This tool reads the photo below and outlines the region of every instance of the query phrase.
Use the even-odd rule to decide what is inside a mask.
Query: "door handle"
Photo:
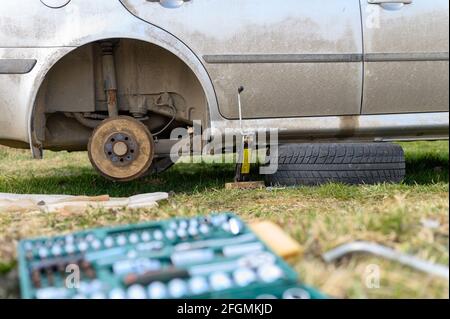
[[[368,0],[369,5],[370,4],[377,5],[381,6],[384,10],[392,11],[396,11],[401,9],[406,5],[412,4],[413,0]]]
[[[414,1],[412,0],[369,0],[367,1],[371,4],[406,4],[410,4]]]
[[[187,2],[191,2],[193,0],[146,0],[147,2],[151,2],[158,3],[162,6],[166,8],[178,8],[182,6],[183,4]]]

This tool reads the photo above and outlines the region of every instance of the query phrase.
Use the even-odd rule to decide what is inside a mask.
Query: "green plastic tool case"
[[[24,240],[19,243],[18,251],[21,292],[23,298],[56,299],[74,298],[149,299],[167,298],[178,299],[200,298],[229,299],[279,298],[292,299],[296,298],[307,299],[325,298],[320,292],[299,283],[297,273],[267,247],[249,228],[245,223],[232,213],[221,213],[189,218],[182,218],[132,225],[94,229],[61,236]]]

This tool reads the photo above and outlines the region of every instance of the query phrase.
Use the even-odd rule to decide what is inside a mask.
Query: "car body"
[[[281,141],[381,141],[431,139],[447,139],[449,123],[449,89],[448,54],[449,4],[447,0],[263,0],[160,0],[35,0],[23,1],[3,0],[0,6],[0,143],[15,147],[31,147],[35,157],[41,157],[43,149],[79,151],[85,150],[95,123],[104,118],[107,109],[101,56],[103,41],[110,41],[114,47],[119,112],[139,117],[153,131],[163,130],[174,109],[176,113],[170,128],[189,126],[195,119],[218,134],[228,129],[258,129],[277,128]],[[238,86],[246,87],[242,97],[242,124],[239,120],[236,96]],[[155,152],[160,155],[168,154],[163,141],[170,139],[167,132],[162,133]]]

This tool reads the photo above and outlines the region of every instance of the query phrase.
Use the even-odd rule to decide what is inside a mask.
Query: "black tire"
[[[334,144],[287,144],[279,146],[278,155],[278,171],[271,175],[266,175],[266,179],[269,185],[275,186],[312,185],[318,185],[331,182],[347,184],[358,184],[397,183],[401,182],[405,175],[405,161],[403,149],[399,145],[388,143],[339,143]]]

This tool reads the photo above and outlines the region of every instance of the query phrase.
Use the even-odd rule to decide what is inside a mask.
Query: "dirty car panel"
[[[379,0],[303,0],[269,1],[243,0],[217,1],[150,1],[138,0],[96,1],[80,0],[62,1],[59,6],[48,5],[51,1],[31,1],[24,4],[9,0],[2,2],[0,21],[0,143],[16,147],[26,147],[29,143],[36,157],[39,149],[68,150],[85,150],[94,127],[109,114],[104,84],[102,43],[112,40],[117,83],[115,100],[120,114],[134,117],[143,122],[153,134],[172,122],[159,138],[160,143],[155,152],[161,154],[161,144],[167,149],[168,132],[177,127],[188,128],[194,120],[201,120],[204,127],[212,128],[218,133],[239,131],[240,123],[237,119],[236,89],[243,84],[243,129],[279,129],[281,142],[300,141],[382,141],[448,138],[448,2],[441,0],[418,0],[389,4]]]
[[[172,33],[190,46],[202,59],[216,89],[220,112],[225,118],[237,118],[235,89],[242,84],[246,89],[246,93],[242,98],[246,107],[243,114],[243,118],[260,118],[329,115],[344,115],[359,114],[362,88],[362,63],[360,59],[362,52],[362,35],[359,2],[352,0],[335,1],[331,0],[289,0],[283,1],[233,0],[191,1],[175,9],[168,9],[157,2],[151,2],[144,0],[122,0],[123,4],[135,15]]]

